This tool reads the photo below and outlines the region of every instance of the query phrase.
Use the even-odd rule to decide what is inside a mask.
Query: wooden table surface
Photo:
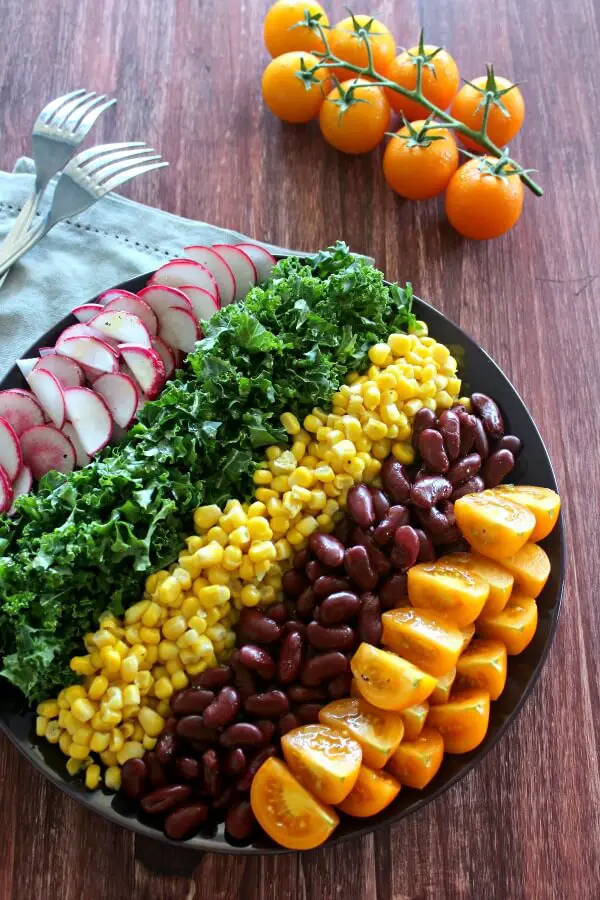
[[[599,643],[597,518],[600,482],[600,421],[593,379],[600,375],[600,173],[595,132],[600,69],[594,62],[600,36],[600,6],[592,0],[567,3],[562,0],[374,0],[369,8],[392,28],[400,45],[411,45],[423,23],[429,39],[449,47],[467,78],[482,73],[485,61],[494,60],[498,72],[526,82],[527,121],[513,148],[520,161],[539,170],[546,197],[527,196],[521,222],[507,237],[488,243],[464,242],[446,226],[441,202],[403,203],[383,183],[380,152],[356,160],[337,153],[322,142],[317,127],[285,127],[265,110],[260,99],[260,76],[267,59],[260,32],[267,0],[0,0],[0,166],[5,168],[28,149],[28,133],[36,113],[48,99],[79,86],[116,94],[120,103],[94,133],[95,140],[147,139],[171,161],[171,169],[134,182],[130,196],[179,214],[238,229],[256,238],[314,250],[342,237],[356,250],[372,254],[391,279],[412,280],[417,290],[471,333],[495,358],[523,395],[547,443],[562,490],[569,548],[565,598],[559,630],[542,676],[516,724],[472,774],[419,814],[374,836],[304,855],[260,859],[168,852],[88,813],[43,780],[2,736],[0,740],[0,900],[138,900],[258,900],[294,898],[368,900],[595,898],[600,897]],[[328,6],[335,22],[344,13],[338,0]]]

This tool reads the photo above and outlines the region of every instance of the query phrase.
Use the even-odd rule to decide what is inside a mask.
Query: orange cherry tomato
[[[496,175],[485,165],[486,161],[491,166],[498,162],[492,157],[484,157],[480,159],[471,159],[457,170],[452,177],[447,188],[445,203],[446,213],[450,224],[464,237],[479,240],[486,240],[501,236],[515,225],[521,215],[523,203],[523,186],[518,173],[511,171]]]
[[[456,668],[457,674],[456,683],[458,688],[481,688],[489,692],[491,700],[496,700],[501,694],[506,684],[507,670],[507,654],[506,647],[500,640],[478,640],[473,641],[459,659]]]
[[[387,773],[371,769],[366,766],[362,765],[354,788],[342,803],[338,804],[338,808],[345,813],[354,817],[369,817],[377,814],[389,805],[399,793],[401,786],[395,778]]]
[[[319,715],[320,722],[354,739],[361,746],[364,763],[373,768],[382,768],[404,737],[404,724],[399,714],[378,709],[362,698],[350,697],[331,702],[320,710]]]
[[[324,803],[338,804],[351,792],[358,775],[362,759],[361,747],[355,740],[323,724],[310,724],[291,730],[282,737],[281,744],[285,759],[291,771],[308,790]]]
[[[250,797],[252,810],[259,824],[271,838],[284,847],[295,850],[313,849],[326,841],[340,822],[334,809],[322,803],[303,787],[282,761],[272,757],[260,767],[252,783]]]
[[[515,136],[522,126],[525,115],[525,107],[523,97],[518,87],[505,78],[495,76],[495,83],[500,92],[509,89],[507,93],[502,93],[497,102],[493,102],[490,108],[487,125],[487,137],[500,148],[505,147]],[[473,130],[480,130],[483,121],[485,92],[488,76],[482,76],[473,80],[472,84],[464,84],[454,99],[451,110],[453,116]],[[463,144],[472,150],[481,151],[482,146],[470,138],[457,132]],[[498,103],[501,103],[508,115],[504,113]]]
[[[449,753],[460,754],[469,752],[477,747],[483,740],[487,732],[490,708],[490,697],[488,691],[477,689],[472,689],[455,694],[446,704],[431,707],[427,719],[427,725],[439,731],[443,738],[445,750]]]
[[[428,128],[423,132],[427,120],[418,120],[410,126],[406,125],[398,130],[395,136],[390,138],[385,150],[383,161],[384,176],[390,187],[400,195],[408,199],[417,200],[427,199],[435,196],[445,189],[458,166],[459,157],[456,142],[448,129],[440,128]],[[413,131],[417,133],[417,139],[411,136]]]
[[[404,742],[411,742],[417,739],[424,727],[429,709],[429,704],[426,700],[421,703],[414,705],[400,712],[401,717],[404,725]]]
[[[366,68],[368,64],[368,56],[365,39],[360,35],[360,29],[365,29],[368,35],[368,41],[372,54],[374,70],[381,75],[386,75],[389,66],[394,58],[396,48],[394,39],[388,28],[381,22],[366,15],[354,15],[346,18],[335,25],[329,33],[328,39],[332,53],[343,60],[361,68]],[[335,70],[340,80],[356,77],[357,73],[345,68],[339,68]]]
[[[439,705],[448,702],[452,688],[456,678],[457,670],[455,666],[451,671],[438,678],[436,686],[434,690],[428,699],[429,705]]]
[[[350,154],[359,154],[371,151],[381,142],[390,122],[390,110],[388,102],[382,89],[375,86],[368,87],[370,83],[364,80],[348,80],[332,90],[327,96],[320,110],[320,127],[325,140],[337,149]]]
[[[435,777],[442,763],[444,751],[444,741],[439,732],[430,727],[425,727],[414,741],[401,743],[396,752],[390,760],[387,767],[402,785],[418,789],[423,789]]]
[[[428,609],[453,621],[460,629],[474,621],[480,614],[488,597],[489,587],[479,575],[439,561],[433,562],[421,563],[409,568],[407,582],[410,602],[414,607]]]
[[[527,647],[533,638],[537,627],[538,617],[537,605],[534,599],[525,595],[516,588],[504,610],[495,616],[482,616],[477,620],[476,627],[478,634],[485,638],[498,640],[505,644],[508,655],[518,655]]]
[[[272,57],[276,57],[288,52],[296,50],[324,52],[324,44],[319,34],[306,26],[295,27],[305,20],[305,9],[313,16],[320,16],[319,20],[322,25],[328,26],[329,20],[322,6],[314,0],[278,0],[269,8],[264,21],[264,39],[266,47]]]
[[[420,609],[413,607],[400,607],[383,614],[382,619],[383,628],[382,641],[384,645],[430,674],[438,678],[446,674],[455,666],[462,647],[463,637],[458,627],[450,620],[427,609]]]
[[[489,594],[481,615],[494,615],[501,611],[507,603],[513,588],[514,578],[503,565],[490,559],[473,552],[469,553],[455,553],[446,555],[438,560],[478,574],[489,586]]]
[[[535,543],[527,542],[516,554],[503,560],[503,566],[514,576],[515,584],[528,596],[537,598],[543,589],[549,577],[551,568],[549,557],[544,550]]]
[[[510,499],[487,490],[480,493],[466,495],[455,502],[454,510],[457,524],[465,539],[482,555],[501,562],[503,558],[513,556],[528,540],[533,530],[536,521],[532,512]]]
[[[461,649],[461,654],[470,643],[475,633],[475,625],[471,623],[460,630],[463,638]]]
[[[558,518],[561,504],[559,495],[553,490],[537,486],[523,485],[506,485],[502,484],[492,490],[492,494],[507,498],[524,506],[532,512],[536,520],[536,524],[530,537],[530,541],[537,542],[542,540],[553,530]]]
[[[316,71],[312,79],[303,80],[299,75],[304,69],[310,69],[320,61],[312,54],[301,51],[291,51],[272,60],[263,73],[262,84],[262,94],[266,105],[278,118],[291,123],[305,123],[317,116],[325,98],[325,84],[328,77],[327,71],[322,69]]]
[[[445,50],[441,48],[422,69],[422,92],[426,99],[442,110],[446,110],[457,92],[459,84],[459,74],[457,65],[451,55]],[[419,47],[415,46],[403,52],[393,60],[387,71],[388,79],[409,90],[416,89],[417,71],[415,56],[419,54]],[[402,113],[410,121],[426,117],[430,112],[427,107],[391,89],[386,88],[388,99],[395,112]],[[428,58],[438,49],[433,45],[426,44],[423,48],[425,54]]]
[[[367,643],[362,643],[355,653],[351,661],[351,667],[358,689],[367,701],[378,708],[386,710],[399,711],[407,708],[426,699],[436,686],[436,679],[394,653],[379,649]]]

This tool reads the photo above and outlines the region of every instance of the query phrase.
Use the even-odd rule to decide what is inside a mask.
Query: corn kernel
[[[223,585],[211,585],[203,587],[197,592],[197,596],[204,608],[209,608],[226,602],[231,596],[229,588]]]
[[[125,612],[124,617],[126,624],[134,624],[140,621],[143,614],[150,604],[151,600],[143,600],[130,606]]]
[[[94,668],[90,655],[86,656],[76,656],[71,659],[70,664],[71,670],[77,674],[82,675],[93,675],[95,671],[95,666]]]
[[[248,531],[252,541],[267,541],[271,539],[273,535],[273,532],[268,520],[262,516],[255,516],[248,523]]]
[[[370,410],[377,408],[380,402],[381,395],[378,386],[373,382],[369,382],[365,387],[362,394],[364,406]]]
[[[45,738],[49,743],[54,744],[58,743],[61,735],[61,730],[58,721],[55,719],[49,721],[47,725],[45,734]]]
[[[68,753],[71,758],[77,760],[82,761],[88,758],[89,752],[89,747],[86,745],[82,745],[78,744],[73,741],[69,747]]]
[[[48,719],[56,718],[59,714],[59,707],[56,700],[47,700],[39,703],[36,709],[37,714]]]
[[[244,586],[241,592],[241,600],[244,606],[250,607],[255,606],[260,602],[261,596],[260,592],[256,586],[251,584]]]
[[[292,552],[292,548],[287,539],[283,538],[275,542],[276,553],[278,561],[283,561],[291,558]]]
[[[121,662],[120,673],[122,680],[126,682],[133,682],[139,669],[139,663],[137,657],[132,655],[127,657]]]
[[[283,516],[274,516],[271,520],[271,526],[272,532],[280,534],[284,534],[288,529],[290,525],[290,521],[288,517],[281,515]]]
[[[189,683],[189,679],[184,671],[175,671],[171,677],[171,681],[172,689],[176,691],[182,690],[187,687]]]
[[[124,687],[123,692],[124,709],[128,706],[135,705],[139,705],[141,701],[141,696],[139,688],[136,684],[129,684]]]
[[[167,577],[163,583],[158,588],[156,594],[158,602],[162,605],[167,606],[171,606],[178,601],[181,596],[182,590],[182,586],[177,579],[171,575]]]
[[[463,405],[468,412],[472,411],[471,410],[471,399],[468,397],[460,397],[458,401],[461,405]]]
[[[238,547],[244,547],[248,545],[250,541],[250,535],[248,529],[245,525],[242,525],[232,531],[229,535],[229,540],[232,545]]]
[[[87,722],[92,718],[96,710],[94,704],[84,698],[77,698],[73,703],[71,707],[72,715],[80,722]]]
[[[254,578],[254,568],[252,563],[246,556],[241,563],[239,570],[239,574],[240,578],[244,581],[252,581]]]
[[[107,766],[110,767],[116,767],[117,763],[116,753],[112,751],[105,751],[100,754],[101,761]]]
[[[421,400],[417,398],[413,398],[413,399],[406,401],[403,408],[404,413],[410,418],[413,418],[416,414],[423,406],[423,404]]]
[[[448,377],[446,388],[448,393],[454,396],[458,396],[460,392],[462,384],[461,379],[454,377]]]
[[[436,393],[434,398],[436,403],[436,408],[443,409],[449,409],[453,405],[454,401],[453,399],[447,391],[440,391]]]
[[[93,764],[86,769],[85,778],[85,786],[90,790],[95,790],[98,786],[100,782],[101,770],[99,765]]]
[[[127,741],[117,754],[117,761],[122,767],[128,760],[133,759],[142,758],[145,752],[141,743],[137,741]]]
[[[194,525],[198,531],[207,531],[218,522],[222,513],[221,509],[215,504],[203,506],[197,508],[194,513]]]
[[[90,726],[86,725],[82,725],[73,735],[73,741],[78,744],[85,746],[89,746],[91,739],[93,735],[93,730]]]
[[[46,717],[38,715],[36,718],[36,735],[40,737],[44,737],[46,733],[49,721]]]
[[[121,727],[123,728],[113,728],[109,736],[110,740],[109,747],[109,752],[116,754],[121,750],[124,745],[126,737],[129,737],[133,732],[133,723],[127,723]]]
[[[157,698],[162,699],[169,699],[173,692],[173,686],[171,682],[168,678],[164,677],[157,680],[154,685],[154,692]]]
[[[258,468],[253,474],[253,481],[255,485],[267,485],[271,483],[273,477],[271,472],[267,469],[263,468]]]
[[[401,463],[405,465],[412,465],[415,459],[415,451],[410,443],[397,442],[392,445],[392,455]]]
[[[164,727],[164,719],[156,712],[148,707],[143,707],[138,714],[138,721],[145,733],[151,737],[158,737]]]
[[[248,551],[248,556],[253,563],[259,562],[265,560],[270,560],[272,561],[276,559],[276,550],[273,543],[269,541],[253,541]]]
[[[110,728],[113,728],[121,722],[122,716],[121,712],[102,706],[100,713],[100,719],[103,725]],[[93,727],[96,728],[96,724],[92,720]],[[123,715],[125,715],[125,706],[123,709]]]
[[[117,791],[121,788],[121,773],[119,767],[115,766],[109,766],[104,773],[104,780],[106,788],[110,790]]]
[[[65,689],[64,697],[70,707],[71,707],[75,700],[81,698],[85,699],[86,695],[85,689],[80,685],[71,685]]]
[[[58,742],[61,752],[65,755],[69,755],[69,749],[71,745],[72,741],[71,736],[66,730],[60,734]]]
[[[383,366],[388,362],[391,355],[390,347],[388,344],[380,343],[370,346],[368,353],[369,358],[376,366]]]

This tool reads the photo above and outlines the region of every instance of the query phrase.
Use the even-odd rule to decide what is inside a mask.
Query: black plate
[[[394,823],[430,802],[468,773],[498,741],[515,718],[536,682],[549,650],[556,629],[562,596],[564,572],[564,531],[562,514],[558,526],[542,544],[549,556],[552,568],[549,580],[538,600],[539,622],[535,637],[523,654],[509,659],[507,685],[500,698],[492,703],[489,729],[484,741],[477,750],[462,756],[445,756],[439,773],[423,792],[404,788],[394,803],[377,816],[364,820],[344,817],[329,844],[365,834],[381,826]],[[458,360],[465,393],[475,389],[493,396],[501,407],[508,430],[522,438],[524,448],[510,479],[517,483],[529,483],[557,490],[557,485],[548,454],[533,420],[515,389],[493,360],[461,329],[428,304],[418,299],[414,303],[417,317],[427,321],[431,335],[449,347]],[[150,818],[142,818],[125,798],[100,790],[90,793],[78,779],[69,777],[65,769],[65,757],[56,745],[51,745],[35,736],[35,713],[27,709],[20,692],[4,683],[0,700],[0,726],[19,750],[54,784],[78,802],[109,820],[142,835],[181,846],[171,841],[152,825]],[[226,838],[222,824],[215,825],[185,842],[185,846],[202,851],[245,854],[282,853],[288,852],[265,837],[259,837],[251,844],[237,845]],[[24,356],[36,356],[39,346],[52,346],[67,325],[76,323],[74,317],[68,316],[33,345]],[[0,390],[27,385],[15,365],[0,384]],[[133,292],[139,291],[151,276],[147,275],[132,279],[119,286]]]

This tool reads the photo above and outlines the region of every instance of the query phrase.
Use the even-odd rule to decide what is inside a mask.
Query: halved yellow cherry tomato
[[[455,694],[446,704],[431,707],[427,719],[427,725],[438,730],[442,735],[445,749],[448,753],[457,754],[467,753],[476,748],[483,740],[487,732],[490,709],[490,697],[488,692],[480,689],[472,689]]]
[[[382,768],[402,740],[404,733],[404,725],[400,714],[387,712],[371,705],[363,698],[350,697],[331,702],[319,711],[319,722],[354,739],[362,749],[363,762],[371,768]]]
[[[500,561],[515,554],[529,539],[536,523],[535,516],[525,507],[506,498],[487,490],[480,493],[469,494],[457,500],[454,506],[456,522],[465,539],[481,554]]]
[[[382,641],[384,645],[430,674],[438,678],[452,669],[455,665],[461,650],[463,637],[456,624],[438,613],[434,613],[429,610],[412,607],[400,607],[384,613],[382,617],[383,630]]]
[[[494,615],[502,610],[508,601],[513,588],[514,578],[503,565],[472,551],[471,553],[454,553],[441,557],[438,562],[443,561],[477,574],[489,585],[489,596],[481,613]]]
[[[539,596],[549,577],[551,568],[550,561],[545,551],[536,544],[528,542],[513,556],[503,560],[503,564],[514,577],[516,585],[528,596],[535,598]]]
[[[561,503],[559,495],[553,490],[542,487],[526,485],[501,485],[492,489],[491,493],[511,500],[518,503],[531,511],[535,517],[536,524],[530,536],[530,541],[537,542],[543,540],[553,529],[558,519]]]
[[[432,705],[439,705],[448,702],[450,695],[456,676],[456,666],[451,671],[438,678],[436,686],[429,698],[428,702]]]
[[[444,742],[440,733],[430,727],[425,727],[417,739],[411,742],[402,742],[390,760],[387,767],[403,785],[418,789],[423,789],[435,777],[442,763],[444,751]]]
[[[354,817],[369,817],[377,814],[389,805],[399,793],[401,786],[395,778],[390,774],[372,769],[362,764],[354,788],[342,803],[338,804],[338,808],[345,813]]]
[[[323,724],[310,724],[288,731],[280,741],[285,759],[291,771],[308,790],[324,803],[336,804],[342,801],[351,791],[357,778],[362,760],[362,750],[357,741]]]
[[[491,700],[496,700],[501,694],[506,684],[507,670],[507,653],[506,646],[498,640],[475,639],[458,659],[456,684],[459,690],[466,688],[482,688],[488,692]]]
[[[250,796],[253,813],[261,826],[270,837],[284,847],[295,850],[313,849],[325,842],[339,824],[339,818],[333,808],[320,802],[293,776],[283,761],[271,757],[260,767],[252,783]]]
[[[410,602],[414,607],[431,609],[451,620],[461,629],[474,621],[481,613],[489,594],[489,586],[478,574],[438,561],[417,564],[408,570],[407,584]]]
[[[421,703],[414,705],[400,712],[400,715],[404,724],[404,742],[410,742],[415,741],[420,734],[424,727],[429,709],[429,704],[426,700]]]
[[[470,643],[475,633],[475,625],[471,623],[460,630],[463,638],[461,649],[462,654],[466,648]]]
[[[351,663],[351,669],[360,692],[368,702],[381,709],[398,711],[425,700],[436,686],[436,679],[404,659],[393,653],[379,649],[367,643],[362,643],[354,654]]]
[[[504,610],[495,617],[482,616],[478,619],[476,625],[477,634],[485,638],[500,640],[506,647],[508,655],[518,655],[527,647],[533,638],[537,627],[538,617],[538,610],[534,599],[525,595],[516,589]]]

